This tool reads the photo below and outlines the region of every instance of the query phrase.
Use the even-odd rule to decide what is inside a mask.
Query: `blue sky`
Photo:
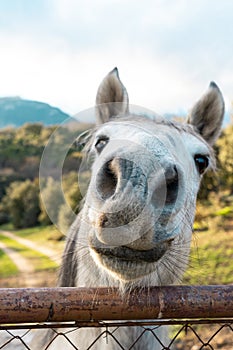
[[[93,106],[98,85],[104,76],[115,66],[119,67],[120,77],[128,90],[131,103],[146,107],[158,113],[172,112],[177,113],[188,110],[207,88],[210,81],[214,80],[220,87],[226,100],[227,109],[230,109],[233,98],[233,19],[233,2],[229,0],[189,0],[146,0],[142,1],[104,0],[0,0],[0,96],[15,96],[47,102],[58,107],[71,114]]]

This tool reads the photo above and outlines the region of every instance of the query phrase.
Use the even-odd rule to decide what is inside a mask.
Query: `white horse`
[[[148,287],[174,284],[180,281],[188,263],[193,221],[195,213],[196,199],[201,179],[206,170],[215,165],[212,146],[219,135],[224,112],[224,103],[221,92],[215,83],[211,83],[207,92],[194,106],[186,123],[171,122],[158,117],[153,120],[143,115],[138,116],[130,113],[127,92],[120,79],[116,68],[105,77],[98,90],[96,104],[97,126],[90,135],[86,150],[94,159],[91,179],[83,208],[70,230],[65,248],[58,286],[96,287],[118,287],[123,296],[133,287]],[[104,329],[81,329],[70,334],[70,340],[80,349],[87,349]],[[140,327],[130,328],[115,329],[114,335],[126,350],[130,348],[142,331]],[[146,332],[132,348],[141,350],[163,348],[150,332]],[[90,349],[120,349],[119,345],[111,338],[101,337]],[[48,349],[71,349],[70,343],[58,337]],[[158,329],[157,336],[166,344],[166,330]],[[53,334],[50,330],[42,341],[45,345]],[[36,338],[37,348],[41,350],[43,347]]]

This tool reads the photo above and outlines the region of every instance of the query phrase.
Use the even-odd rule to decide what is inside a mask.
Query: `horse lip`
[[[114,247],[108,246],[100,242],[96,237],[92,237],[89,242],[91,249],[101,256],[111,259],[117,259],[118,261],[139,262],[143,262],[150,263],[157,262],[165,254],[167,250],[170,246],[172,242],[172,239],[167,240],[160,243],[156,244],[154,248],[147,250],[132,249],[126,246]]]

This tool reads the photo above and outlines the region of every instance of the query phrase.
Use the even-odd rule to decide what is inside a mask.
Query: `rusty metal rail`
[[[23,323],[70,322],[91,321],[94,326],[95,320],[137,320],[160,319],[192,319],[199,318],[212,319],[233,318],[233,286],[169,286],[167,287],[152,287],[145,290],[135,290],[125,296],[121,296],[118,290],[111,288],[32,288],[0,289],[0,322],[1,326]]]

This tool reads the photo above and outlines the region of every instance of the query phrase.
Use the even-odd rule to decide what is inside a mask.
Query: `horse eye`
[[[194,159],[198,170],[200,174],[203,174],[204,172],[207,168],[209,164],[209,160],[208,156],[203,155],[199,154],[196,154],[198,155],[195,155]]]
[[[98,139],[95,145],[95,147],[98,153],[100,153],[106,145],[108,143],[109,139],[106,137],[102,137]]]

